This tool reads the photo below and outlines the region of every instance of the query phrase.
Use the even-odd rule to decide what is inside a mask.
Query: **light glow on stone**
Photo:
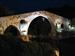
[[[38,13],[34,14],[36,13],[31,13],[33,14],[25,18],[20,18],[23,19],[28,22],[25,24],[20,24],[19,28],[20,28],[21,35],[27,35],[29,26],[30,24],[36,17],[41,16],[42,16],[48,19],[48,17],[46,15]],[[43,18],[43,20],[44,20],[44,19]]]

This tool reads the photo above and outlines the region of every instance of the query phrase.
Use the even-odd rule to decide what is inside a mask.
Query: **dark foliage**
[[[39,42],[35,41],[25,42],[24,43],[20,41],[18,37],[13,36],[9,35],[10,36],[6,35],[0,35],[0,56],[53,56],[54,55],[55,56],[54,49],[50,44],[51,43],[43,42]]]

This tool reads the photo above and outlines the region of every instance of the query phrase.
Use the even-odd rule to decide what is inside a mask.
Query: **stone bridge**
[[[62,17],[60,16],[47,11],[34,11],[36,12],[32,12],[20,14],[8,16],[2,17],[0,17],[0,34],[4,34],[5,30],[11,25],[12,25],[18,29],[20,31],[19,27],[21,19],[22,20],[24,20],[28,23],[26,23],[28,27],[24,30],[26,30],[26,32],[28,32],[28,28],[31,22],[36,18],[40,16],[45,17],[50,23],[52,28],[50,34],[51,34],[55,35],[56,33],[55,28],[56,30],[56,24],[58,20],[61,24],[62,23],[64,22],[64,17]]]

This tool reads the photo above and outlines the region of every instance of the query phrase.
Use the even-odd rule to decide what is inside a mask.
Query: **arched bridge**
[[[24,31],[26,31],[24,32],[27,35],[27,34],[30,34],[28,31],[30,31],[31,32],[31,30],[29,28],[36,28],[39,29],[38,35],[39,34],[39,32],[45,31],[45,32],[49,30],[50,31],[49,34],[55,35],[56,33],[55,29],[56,29],[56,24],[58,20],[62,24],[64,22],[64,17],[61,17],[61,16],[52,13],[50,12],[47,12],[47,11],[35,11],[36,12],[24,13],[25,14],[11,15],[11,16],[0,17],[0,34],[3,34],[6,33],[6,31],[10,31],[8,29],[12,29],[12,27],[16,29],[19,30],[20,33],[21,34],[21,31],[22,29],[21,29],[21,25],[24,22],[26,24],[24,25],[25,27],[24,27]],[[14,29],[12,30],[11,31],[14,31]],[[45,30],[45,29],[48,29],[48,30]],[[34,25],[33,27],[32,25]],[[31,25],[32,27],[30,27]],[[40,18],[38,19],[38,18]],[[11,26],[13,26],[11,27]],[[44,29],[44,28],[46,28]],[[49,28],[50,27],[50,28]],[[33,29],[32,29],[33,30]],[[40,30],[41,29],[41,30]]]

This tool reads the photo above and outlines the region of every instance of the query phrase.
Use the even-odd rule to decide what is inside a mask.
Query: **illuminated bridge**
[[[0,34],[3,34],[8,32],[9,30],[10,32],[14,31],[14,34],[16,32],[18,34],[22,35],[35,34],[35,35],[40,34],[40,33],[44,35],[47,34],[52,35],[50,36],[55,36],[56,34],[56,28],[61,28],[62,27],[63,29],[63,26],[69,27],[66,25],[69,25],[69,20],[61,16],[54,14],[50,12],[44,11],[34,11],[36,12],[31,12],[22,14],[14,15],[2,17],[0,17]],[[16,29],[20,32],[19,33],[13,30],[15,29]],[[62,29],[58,30],[57,31],[61,32]]]

